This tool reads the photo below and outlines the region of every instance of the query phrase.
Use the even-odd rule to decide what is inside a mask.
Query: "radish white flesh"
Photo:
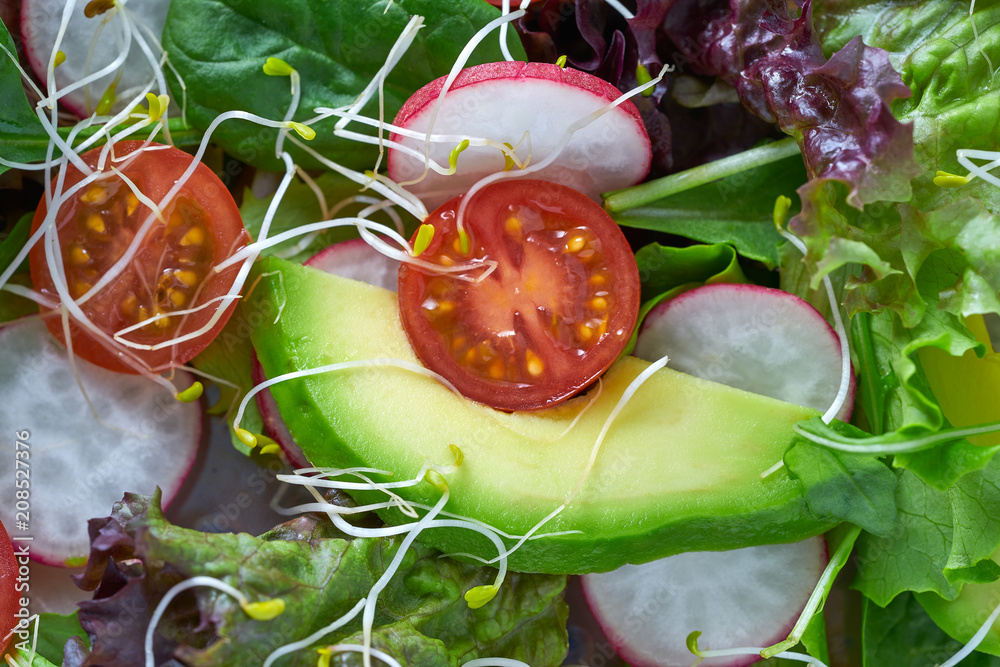
[[[823,538],[815,537],[798,543],[760,546],[722,552],[690,552],[639,565],[627,565],[612,572],[585,575],[580,579],[589,606],[616,651],[633,667],[687,667],[697,659],[685,646],[689,633],[700,631],[699,648],[720,649],[743,647],[765,647],[783,640],[796,622],[829,560]],[[731,667],[750,664],[760,657],[742,655],[708,659],[699,664]]]
[[[841,381],[842,359],[839,339],[822,315],[804,300],[782,291],[753,285],[717,284],[697,288],[659,305],[647,314],[637,339],[635,356],[652,361],[669,354],[670,367],[699,377],[792,403],[826,411],[836,398]],[[837,415],[840,420],[850,419],[855,385],[852,373],[847,398]]]
[[[476,66],[462,71],[444,98],[430,133],[488,138],[512,145],[523,162],[537,163],[554,151],[568,125],[622,96],[620,91],[605,81],[575,69],[563,69],[554,64],[507,61]],[[633,185],[646,177],[651,161],[651,145],[641,118],[632,101],[626,101],[574,134],[555,162],[531,177],[559,182],[599,200],[601,193]],[[458,156],[456,173],[447,177],[431,171],[418,183],[408,186],[431,209],[466,191],[482,177],[505,170],[505,155],[496,146],[471,146]],[[393,122],[397,127],[426,133],[445,80],[441,78],[423,87],[408,99]],[[420,158],[390,147],[388,154],[388,176],[399,183],[418,178],[424,169],[424,140],[394,134],[391,138],[416,151]],[[450,154],[459,142],[430,143],[430,159],[447,168]],[[528,131],[530,142],[521,139]]]
[[[76,358],[79,377],[102,422],[97,420],[82,395],[65,350],[54,342],[40,318],[8,325],[0,329],[0,346],[5,352],[5,363],[0,364],[0,424],[10,434],[28,430],[27,448],[30,486],[30,529],[32,557],[46,564],[65,565],[90,553],[87,519],[105,516],[126,491],[150,494],[159,485],[166,504],[176,496],[196,459],[202,432],[202,411],[197,403],[180,403],[158,383],[142,376],[113,373]],[[6,525],[17,527],[15,441],[9,436],[1,445],[5,472],[0,478],[0,497],[10,499],[0,503],[0,517]],[[180,389],[186,389],[194,380],[188,373],[176,372],[175,381]]]
[[[380,253],[362,239],[353,239],[331,245],[310,258],[304,264],[325,272],[378,286],[393,291],[397,290],[399,262]],[[278,443],[291,465],[297,468],[308,467],[310,463],[292,437],[281,417],[277,404],[269,390],[264,390],[257,394],[256,399],[266,435]],[[252,367],[252,379],[256,385],[267,379],[255,356]]]
[[[400,262],[377,251],[362,239],[353,239],[334,244],[322,250],[305,262],[305,266],[310,266],[328,273],[375,285],[396,292]]]
[[[170,0],[144,0],[140,2],[119,3],[119,8],[91,18],[85,17],[84,10],[88,3],[82,0],[76,3],[65,34],[59,48],[67,59],[54,70],[56,83],[61,88],[80,80],[112,63],[125,48],[121,17],[114,14],[118,11],[127,11],[133,25],[133,31],[141,31],[141,36],[157,58],[160,54],[152,36],[159,40],[170,4]],[[53,50],[67,0],[23,0],[21,7],[21,35],[30,66],[40,81],[45,82],[47,68]],[[138,44],[133,41],[129,45],[128,57],[120,68],[121,78],[116,87],[117,104],[111,108],[116,111],[124,107],[125,102],[154,80],[154,71]],[[80,117],[91,115],[110,84],[115,80],[115,74],[108,74],[60,99],[60,104]],[[158,94],[159,90],[155,85],[151,92]]]

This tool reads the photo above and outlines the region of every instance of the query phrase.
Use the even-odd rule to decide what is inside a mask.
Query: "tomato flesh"
[[[17,623],[16,615],[20,608],[20,597],[16,589],[16,582],[18,574],[18,567],[13,550],[12,543],[1,521],[0,524],[0,657],[11,642],[11,634]]]
[[[402,324],[417,355],[425,365],[451,381],[464,396],[502,410],[530,410],[555,405],[584,389],[620,355],[635,325],[639,303],[639,277],[631,250],[616,223],[585,195],[558,184],[532,180],[505,180],[486,186],[471,198],[464,215],[465,240],[460,236],[456,222],[460,198],[453,199],[434,211],[425,223],[434,227],[433,238],[419,258],[439,267],[470,265],[469,270],[450,274],[404,263],[399,272],[398,291]],[[483,280],[475,282],[494,261],[497,267]]]
[[[216,274],[213,267],[250,241],[230,192],[208,167],[200,162],[177,194],[162,208],[162,219],[157,219],[124,271],[99,292],[79,305],[88,318],[100,329],[110,335],[154,316],[190,309],[226,293],[235,280],[238,265]],[[58,208],[56,219],[67,288],[72,299],[79,300],[123,256],[151,211],[122,179],[106,169],[103,177],[83,187]],[[72,319],[70,329],[75,354],[92,362],[119,372],[162,371],[183,364],[206,346],[226,321],[235,303],[214,303],[196,313],[158,319],[122,336],[140,345],[156,345],[202,328],[219,307],[225,312],[210,331],[189,341],[153,350],[103,344]],[[154,144],[141,149],[143,142],[120,142],[113,147],[118,167],[143,195],[158,203],[183,174],[194,158],[178,149]],[[41,241],[30,252],[31,277],[37,291],[59,301]],[[52,334],[65,343],[61,318],[55,312],[45,320]],[[64,190],[83,180],[84,174],[72,167],[67,174]],[[37,230],[48,214],[44,200],[34,216],[32,231]],[[80,156],[92,168],[97,165],[101,149],[95,149]],[[124,360],[130,351],[138,359],[130,364]]]

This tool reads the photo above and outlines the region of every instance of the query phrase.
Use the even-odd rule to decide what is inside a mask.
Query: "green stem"
[[[799,643],[814,615],[820,612],[833,585],[836,576],[845,564],[862,529],[852,525],[839,544],[812,593],[805,607],[789,635],[785,640],[761,651],[760,655],[766,659],[772,657],[793,647]]]
[[[650,203],[671,195],[691,189],[722,178],[799,154],[800,150],[794,138],[788,138],[777,141],[652,181],[610,193],[604,196],[604,208],[610,212],[620,212]]]
[[[875,354],[871,328],[871,313],[861,311],[854,316],[852,323],[852,335],[855,341],[855,350],[858,355],[860,369],[858,383],[863,412],[868,422],[870,432],[877,435],[884,433],[885,395],[885,383],[878,375],[878,361]]]
[[[174,144],[178,146],[186,146],[198,144],[201,140],[203,135],[201,131],[183,123],[180,119],[167,119],[170,136]],[[77,134],[77,141],[87,138],[102,130],[104,126],[95,126],[85,129]],[[129,139],[144,139],[148,137],[153,126],[149,126],[131,135]],[[73,127],[61,127],[57,130],[62,138],[67,138]]]

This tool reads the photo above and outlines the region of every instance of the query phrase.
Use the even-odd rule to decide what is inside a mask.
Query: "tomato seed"
[[[86,224],[87,228],[96,233],[103,234],[106,230],[104,220],[100,214],[92,213],[87,217]]]

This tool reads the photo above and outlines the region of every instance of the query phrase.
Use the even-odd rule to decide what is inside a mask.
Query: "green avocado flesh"
[[[982,584],[967,582],[956,599],[950,601],[933,592],[917,593],[917,599],[934,622],[951,637],[964,644],[968,643],[996,608],[1000,597],[1000,581]],[[994,622],[976,650],[996,656],[1000,656],[1000,627]],[[992,554],[992,560],[1000,564],[1000,549]]]
[[[802,539],[832,526],[809,513],[799,485],[783,467],[761,480],[760,474],[781,460],[792,439],[792,424],[816,415],[814,411],[665,369],[657,372],[632,396],[611,426],[589,474],[568,507],[537,532],[572,532],[530,540],[508,558],[511,570],[556,573],[596,572],[692,550],[717,550]],[[523,535],[567,498],[582,476],[602,427],[629,383],[649,364],[626,356],[605,373],[597,399],[594,389],[559,406],[535,412],[503,413],[460,397],[435,381],[411,371],[385,366],[343,370],[280,383],[271,389],[292,435],[314,465],[326,467],[368,466],[392,472],[395,480],[412,479],[426,461],[448,465],[455,459],[448,445],[458,445],[465,457],[459,469],[446,477],[452,493],[445,510],[487,524],[508,535]],[[244,304],[250,321],[261,320],[251,337],[267,377],[352,360],[398,359],[418,362],[399,323],[395,293],[269,257],[254,268],[261,279]],[[445,552],[495,558],[497,548],[482,536],[466,529],[436,528],[421,533],[420,540]],[[427,482],[398,492],[408,500],[433,504],[441,493]],[[363,491],[354,496],[361,503],[384,501],[386,497]],[[393,509],[382,516],[390,524],[409,520]]]

